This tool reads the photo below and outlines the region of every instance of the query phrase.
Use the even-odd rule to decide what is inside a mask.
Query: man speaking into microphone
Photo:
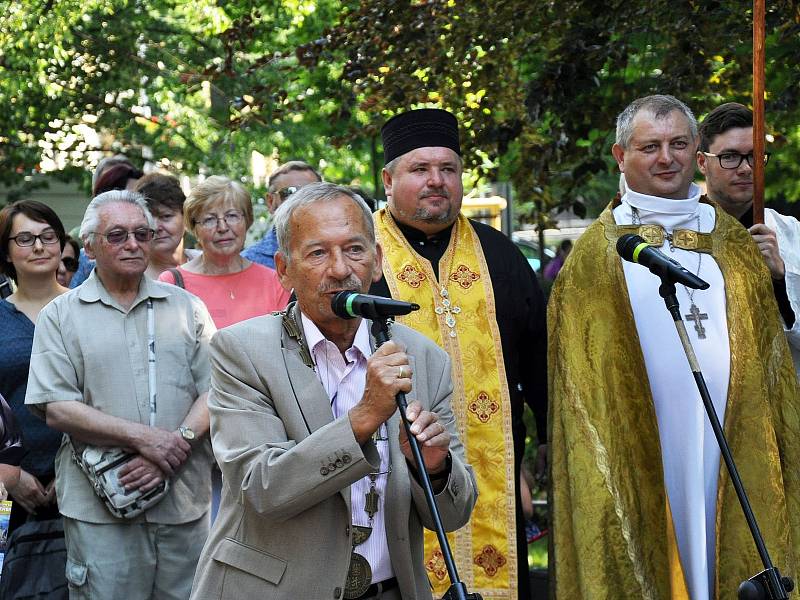
[[[706,199],[692,182],[698,138],[696,120],[687,106],[672,96],[652,96],[636,100],[619,115],[613,153],[627,186],[577,242],[555,284],[549,306],[550,410],[552,461],[555,598],[689,598],[696,600],[734,597],[739,584],[763,569],[737,500],[672,319],[659,294],[660,279],[640,263],[621,261],[615,245],[623,235],[638,235],[664,256],[641,249],[629,258],[681,276],[690,286],[695,277],[711,285],[703,290],[676,284],[677,297],[689,336],[775,565],[794,579],[800,554],[800,408],[792,365],[773,296],[769,273],[747,231],[717,206]]]
[[[452,388],[448,355],[425,337],[401,325],[392,326],[392,340],[375,349],[368,322],[357,315],[398,309],[364,296],[339,296],[342,291],[364,292],[381,276],[381,251],[376,241],[371,212],[361,198],[347,189],[326,182],[305,186],[279,207],[274,217],[279,248],[275,266],[285,288],[294,289],[297,299],[282,313],[252,319],[220,331],[212,340],[212,382],[209,397],[212,445],[223,474],[224,487],[220,510],[197,567],[192,599],[262,598],[266,599],[428,599],[432,597],[423,562],[423,527],[434,527],[395,402],[398,392],[405,392],[409,404],[407,414],[430,476],[444,528],[452,531],[467,523],[477,496],[475,480],[457,435],[450,403]],[[339,315],[332,305],[334,297],[349,309]]]

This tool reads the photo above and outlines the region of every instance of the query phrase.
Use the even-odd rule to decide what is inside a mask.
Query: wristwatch
[[[183,425],[178,428],[179,433],[185,440],[190,442],[195,440],[196,436],[195,432],[188,426]]]

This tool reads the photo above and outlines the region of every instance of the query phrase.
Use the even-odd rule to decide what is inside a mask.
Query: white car
[[[541,275],[541,268],[545,265],[555,256],[555,252],[549,248],[545,247],[544,254],[544,265],[541,263],[541,259],[538,241],[521,238],[517,236],[512,236],[513,243],[517,246],[528,261],[531,267],[537,275]]]

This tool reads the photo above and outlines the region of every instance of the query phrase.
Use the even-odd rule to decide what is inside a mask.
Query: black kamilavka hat
[[[412,150],[423,147],[446,147],[461,155],[458,130],[458,123],[454,115],[446,110],[438,109],[419,109],[405,112],[395,116],[385,123],[381,130],[384,150],[384,158],[385,164]]]

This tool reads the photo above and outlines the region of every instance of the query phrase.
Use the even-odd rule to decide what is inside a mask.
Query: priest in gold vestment
[[[375,214],[377,234],[384,253],[383,278],[370,292],[418,303],[422,309],[398,320],[431,338],[446,350],[452,359],[454,391],[452,404],[460,437],[477,478],[479,497],[469,524],[449,537],[459,575],[471,592],[479,592],[485,600],[529,598],[526,542],[518,490],[519,472],[525,441],[522,414],[525,402],[533,409],[540,441],[545,436],[546,401],[544,300],[533,273],[525,258],[506,236],[490,227],[467,219],[460,212],[463,193],[458,124],[453,114],[442,110],[425,109],[403,112],[386,123],[382,131],[386,164],[383,175],[389,206]],[[437,597],[450,585],[435,535],[426,533],[425,563]]]
[[[672,96],[652,96],[634,101],[618,118],[614,154],[628,187],[578,240],[555,285],[549,304],[550,422],[554,580],[550,589],[555,598],[674,599],[735,598],[739,583],[763,570],[671,319],[658,293],[659,279],[642,266],[621,261],[615,248],[618,237],[634,232],[712,285],[708,290],[689,290],[677,285],[677,295],[691,341],[775,566],[796,580],[800,540],[800,405],[791,361],[766,267],[747,231],[717,206],[706,200],[692,181],[697,140],[697,124],[689,108]]]

